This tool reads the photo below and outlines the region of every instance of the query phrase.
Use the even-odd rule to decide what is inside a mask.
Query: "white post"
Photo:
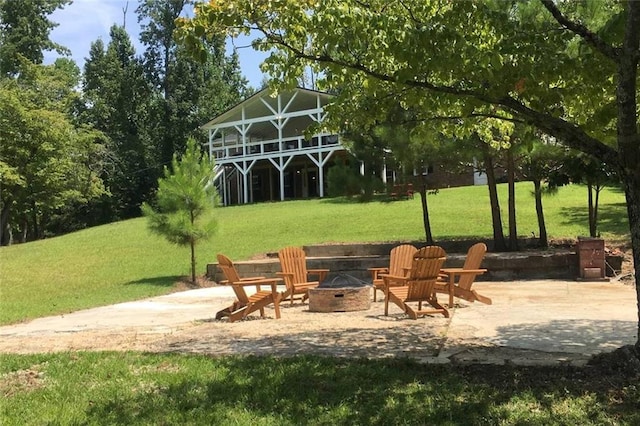
[[[319,187],[319,194],[320,198],[324,198],[324,176],[323,169],[324,161],[323,163],[322,153],[319,153],[319,157],[318,174],[318,180],[317,184]]]
[[[387,168],[386,161],[383,160],[383,169],[382,174],[383,172],[382,179],[383,183],[386,184],[387,182]]]

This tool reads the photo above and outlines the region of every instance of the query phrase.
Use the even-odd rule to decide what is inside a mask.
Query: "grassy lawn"
[[[189,249],[177,247],[150,233],[143,218],[91,228],[56,238],[0,248],[0,325],[107,304],[137,299],[170,292],[178,280],[189,273]],[[236,260],[245,259],[257,254],[273,251],[285,246],[333,242],[354,242],[419,240],[424,238],[420,202],[417,197],[411,200],[388,202],[383,200],[364,203],[342,199],[322,199],[237,206],[218,209],[219,232],[213,239],[197,246],[198,270],[204,272],[206,264],[215,261],[215,254],[221,252]],[[433,233],[436,239],[491,236],[491,219],[486,186],[445,189],[429,197]],[[556,196],[544,198],[548,231],[552,238],[574,238],[587,233],[586,188],[581,186],[562,187]],[[629,237],[623,193],[610,188],[601,194],[600,230],[604,239],[621,241]],[[520,234],[525,237],[538,232],[531,184],[522,182],[517,188],[518,224]],[[506,185],[500,185],[504,221],[506,226]]]
[[[360,424],[529,425],[640,425],[640,390],[636,379],[620,374],[605,374],[592,368],[577,369],[564,367],[454,366],[421,365],[407,360],[372,361],[335,359],[315,357],[278,358],[230,357],[219,359],[190,355],[161,355],[107,352],[103,353],[73,353],[54,355],[0,356],[0,391],[4,400],[0,410],[3,425],[62,424],[150,424],[159,425],[178,424],[299,425],[303,424],[344,425]]]
[[[198,355],[101,352],[72,352],[56,354],[18,355],[0,354],[0,417],[2,425],[79,424],[233,424],[244,425],[353,424],[568,425],[640,425],[640,389],[637,375],[624,369],[600,368],[427,365],[401,359],[378,360],[340,359],[307,356],[281,359],[270,357],[234,357],[214,358]],[[0,324],[165,293],[174,290],[176,281],[189,272],[188,249],[175,247],[148,232],[143,218],[98,227],[47,240],[0,248]],[[343,199],[314,200],[241,206],[218,209],[220,228],[216,238],[198,247],[200,271],[220,251],[237,260],[291,245],[342,242],[421,240],[423,236],[419,198],[404,201],[359,203]],[[429,199],[433,231],[436,239],[491,236],[489,208],[485,186],[443,190]],[[548,229],[552,238],[574,238],[587,232],[586,188],[574,185],[545,200]],[[628,234],[623,194],[607,189],[602,195],[600,231],[606,240],[626,241]],[[537,231],[530,184],[519,184],[518,189],[518,222],[521,235],[528,236]]]

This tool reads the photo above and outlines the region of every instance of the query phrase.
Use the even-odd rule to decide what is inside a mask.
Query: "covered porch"
[[[337,134],[324,130],[322,124],[325,117],[324,106],[328,104],[331,98],[329,94],[299,88],[292,91],[274,95],[266,88],[202,126],[208,133],[208,149],[210,157],[215,160],[216,182],[224,205],[314,197],[324,197],[326,189],[326,166],[336,152],[344,151]],[[315,130],[311,135],[307,132],[312,126]]]

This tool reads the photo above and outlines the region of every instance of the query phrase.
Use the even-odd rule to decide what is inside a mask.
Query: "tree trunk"
[[[192,235],[190,238],[191,262],[191,280],[192,284],[196,285],[196,263],[195,248],[196,240]],[[190,221],[192,230],[196,220],[196,213],[192,208],[190,211]]]
[[[196,285],[196,267],[195,246],[195,242],[192,238],[190,242],[191,256],[191,280],[192,284]]]
[[[420,191],[422,209],[424,230],[425,230],[425,237],[427,245],[433,245],[434,242],[430,225],[430,221],[427,200],[427,186],[424,175],[420,174],[421,178]]]
[[[636,172],[635,179],[628,179],[625,182],[625,191],[630,230],[633,255],[634,274],[638,313],[638,326],[636,338],[636,348],[640,351],[640,173]],[[637,148],[640,152],[640,147]]]
[[[494,244],[493,251],[506,251],[507,249],[502,227],[502,223],[499,203],[495,176],[493,164],[493,161],[489,153],[485,152],[483,160],[485,165],[485,171],[487,175],[487,182],[489,193],[492,217],[493,235]]]
[[[33,201],[32,203],[32,207],[33,229],[33,233],[32,240],[37,240],[41,238],[40,234],[41,234],[39,223],[38,211],[37,206],[35,201]]]
[[[594,210],[593,189],[593,185],[589,182],[587,183],[588,197],[588,215],[589,229],[590,237],[594,238],[596,237],[596,233],[594,217]]]
[[[598,230],[598,217],[599,197],[600,193],[604,186],[600,185],[596,185],[595,190],[595,196],[593,214],[593,227],[594,233],[597,237],[599,233],[598,234],[597,228]]]
[[[512,152],[510,148],[507,152],[507,168],[508,190],[508,217],[509,239],[509,249],[512,251],[519,251],[517,232],[516,217],[515,190],[515,166]]]
[[[12,241],[12,232],[10,224],[9,225],[10,206],[12,202],[8,196],[4,201],[4,205],[0,213],[0,245],[10,245]]]
[[[640,350],[640,167],[640,138],[638,134],[637,99],[637,75],[638,57],[637,52],[640,45],[640,2],[628,2],[624,4],[628,15],[624,38],[620,54],[618,60],[616,101],[618,110],[617,117],[617,137],[621,180],[624,184],[633,253],[635,272],[636,301],[638,309],[638,325],[636,337],[636,349]]]
[[[539,247],[544,248],[548,248],[548,238],[546,229],[546,225],[544,216],[544,212],[542,202],[542,190],[541,181],[537,179],[533,180],[534,188],[535,204],[537,216],[539,231],[539,239],[538,243]]]
[[[27,242],[28,234],[29,224],[26,214],[23,220],[22,226],[20,230],[19,241],[21,243],[25,243]]]

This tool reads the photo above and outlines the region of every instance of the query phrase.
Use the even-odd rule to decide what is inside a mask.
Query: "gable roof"
[[[225,123],[232,122],[237,122],[243,120],[243,109],[245,120],[263,117],[273,116],[275,114],[264,103],[268,104],[274,111],[278,111],[278,98],[274,92],[270,89],[263,89],[224,112],[203,125],[199,128],[206,130],[213,129]],[[317,108],[319,99],[321,108],[329,103],[333,96],[327,93],[303,88],[296,88],[292,90],[280,92],[281,106],[282,109],[288,106],[287,112],[309,110]]]

